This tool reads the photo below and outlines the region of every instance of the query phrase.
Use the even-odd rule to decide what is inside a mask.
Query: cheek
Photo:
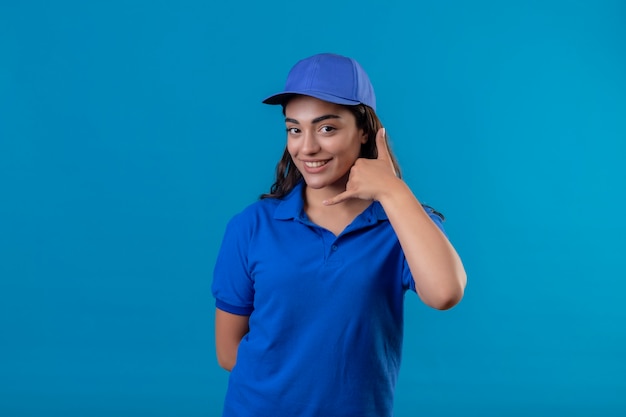
[[[362,150],[364,146],[364,143],[360,140],[355,140],[352,150],[353,150],[353,153],[357,158],[361,156]]]
[[[297,151],[295,144],[291,141],[288,140],[287,143],[286,147],[287,151],[292,157],[293,158]]]

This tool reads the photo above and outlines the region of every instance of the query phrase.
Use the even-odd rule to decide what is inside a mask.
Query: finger
[[[377,159],[382,160],[391,160],[387,142],[386,132],[386,128],[382,128],[377,131],[376,140],[377,152],[378,154]]]
[[[323,205],[334,205],[342,202],[348,199],[353,198],[354,198],[355,193],[352,191],[345,191],[332,198],[322,201]]]

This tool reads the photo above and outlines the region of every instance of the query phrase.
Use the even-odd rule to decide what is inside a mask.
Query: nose
[[[303,135],[302,150],[304,154],[314,154],[320,151],[320,146],[318,141],[314,132],[308,131]]]

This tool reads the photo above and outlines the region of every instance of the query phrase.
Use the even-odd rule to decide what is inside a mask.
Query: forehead
[[[324,115],[337,115],[342,117],[346,117],[352,113],[343,106],[333,103],[332,103],[308,96],[294,96],[285,106],[285,116],[291,118],[304,121],[311,120]]]

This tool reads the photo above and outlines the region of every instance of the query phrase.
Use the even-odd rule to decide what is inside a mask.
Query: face
[[[288,102],[285,108],[285,119],[287,131],[287,148],[295,165],[302,175],[308,187],[314,189],[335,188],[342,191],[345,187],[350,169],[359,156],[361,145],[367,141],[367,137],[362,130],[357,128],[354,115],[345,107],[307,96],[296,96]]]

